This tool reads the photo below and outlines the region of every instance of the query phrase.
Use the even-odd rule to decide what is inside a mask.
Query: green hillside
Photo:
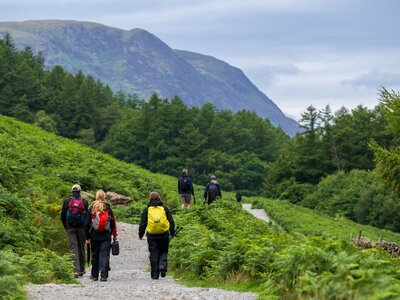
[[[136,214],[142,209],[150,191],[157,189],[165,199],[177,199],[172,178],[156,175],[135,166],[117,160],[75,142],[51,134],[36,127],[0,115],[0,216],[1,220],[0,233],[0,290],[15,296],[23,293],[21,286],[28,282],[38,283],[53,282],[72,282],[72,267],[68,255],[68,244],[59,216],[62,200],[69,196],[71,185],[76,182],[80,183],[85,191],[94,192],[99,188],[131,196],[136,201],[142,201],[133,205],[131,209],[126,211],[127,218],[137,219]],[[18,287],[17,291],[9,287]]]
[[[270,218],[279,224],[280,228],[290,233],[296,234],[300,234],[308,236],[322,236],[328,238],[332,238],[340,240],[349,240],[350,237],[357,238],[360,230],[362,231],[362,236],[376,242],[381,238],[387,241],[394,242],[400,244],[400,234],[388,230],[380,229],[372,226],[359,224],[338,215],[336,218],[331,217],[320,212],[296,205],[286,201],[263,198],[252,197],[247,199],[252,203],[254,208],[261,208],[265,210]]]
[[[380,250],[360,250],[346,241],[347,230],[356,233],[361,226],[341,220],[333,220],[283,202],[274,202],[260,197],[253,201],[265,203],[268,212],[279,226],[270,225],[252,217],[236,203],[232,194],[223,192],[223,199],[208,207],[197,204],[190,210],[178,210],[178,196],[176,192],[176,178],[149,172],[133,165],[121,162],[109,156],[8,117],[0,116],[0,212],[2,225],[0,229],[0,289],[12,297],[23,296],[22,286],[28,283],[63,282],[73,282],[72,265],[67,254],[68,250],[66,237],[59,218],[62,200],[69,195],[71,185],[76,182],[80,183],[85,191],[94,192],[99,188],[128,195],[135,200],[134,204],[122,208],[114,207],[118,219],[134,222],[147,201],[149,191],[156,190],[169,202],[177,224],[184,227],[179,236],[171,242],[170,263],[176,274],[190,284],[256,291],[263,298],[363,299],[367,296],[371,299],[394,299],[400,297],[399,262]],[[307,232],[308,228],[287,222],[291,214],[299,223],[303,222],[315,226],[315,232]],[[384,236],[393,241],[400,241],[400,235],[384,231]],[[370,228],[364,230],[375,239],[382,231]],[[197,196],[201,194],[202,187],[196,186]]]

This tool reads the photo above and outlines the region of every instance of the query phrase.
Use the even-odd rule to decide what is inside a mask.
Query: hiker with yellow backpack
[[[169,245],[169,237],[175,235],[175,226],[173,218],[170,211],[167,206],[164,206],[160,196],[157,192],[150,192],[150,200],[147,206],[144,210],[141,216],[141,221],[139,227],[139,239],[142,240],[146,230],[147,232],[146,237],[147,235],[148,248],[150,253],[151,277],[153,279],[159,279],[159,276],[164,277],[166,276],[167,268],[167,257]]]

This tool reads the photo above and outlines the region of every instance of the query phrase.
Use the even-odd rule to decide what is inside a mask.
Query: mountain
[[[45,59],[46,66],[51,67],[59,64],[65,69],[75,74],[79,69],[108,84],[116,91],[121,90],[147,99],[154,91],[162,97],[171,98],[177,95],[189,106],[201,105],[208,101],[213,103],[218,109],[228,109],[235,111],[243,109],[256,111],[258,115],[268,118],[272,123],[280,127],[287,133],[292,136],[300,129],[296,121],[285,116],[278,106],[257,88],[245,75],[241,70],[213,57],[187,51],[174,50],[154,35],[142,29],[123,30],[94,23],[74,21],[44,20],[42,21],[7,22],[0,22],[0,35],[10,32],[18,48],[31,47],[34,52],[41,51]]]

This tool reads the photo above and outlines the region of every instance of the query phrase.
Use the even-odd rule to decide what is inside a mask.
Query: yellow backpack
[[[148,213],[147,232],[150,234],[161,234],[169,231],[170,225],[170,224],[166,216],[166,212],[163,206],[149,206],[148,209]]]

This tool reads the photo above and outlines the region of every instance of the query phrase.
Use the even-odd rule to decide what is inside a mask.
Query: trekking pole
[[[177,235],[183,228],[184,227],[178,226],[176,231],[175,232],[173,236],[171,236],[170,240],[172,240],[176,235],[177,237]]]

